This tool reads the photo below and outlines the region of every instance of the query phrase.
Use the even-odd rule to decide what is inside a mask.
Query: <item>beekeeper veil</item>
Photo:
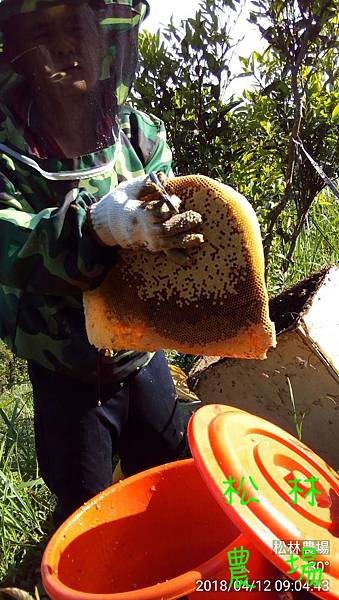
[[[135,75],[138,52],[138,34],[139,24],[148,12],[147,0],[64,0],[57,2],[50,0],[0,0],[0,108],[2,115],[0,125],[0,150],[4,151],[4,145],[15,156],[38,165],[45,173],[49,158],[57,159],[57,171],[69,169],[69,159],[77,159],[76,163],[79,170],[107,166],[112,161],[119,134],[118,118],[120,109],[127,97]],[[69,129],[71,139],[66,140]]]

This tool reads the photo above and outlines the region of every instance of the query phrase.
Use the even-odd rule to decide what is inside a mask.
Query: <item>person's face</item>
[[[101,35],[97,25],[95,15],[86,2],[76,6],[60,5],[43,10],[20,15],[11,19],[9,29],[6,36],[9,41],[7,54],[14,70],[23,75],[34,91],[68,95],[83,94],[92,90],[99,79],[103,52]]]

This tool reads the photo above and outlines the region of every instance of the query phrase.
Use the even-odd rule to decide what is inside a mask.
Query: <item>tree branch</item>
[[[330,0],[325,4],[315,24],[313,22],[314,17],[310,15],[307,24],[305,31],[301,39],[301,44],[294,64],[290,66],[292,79],[291,83],[294,102],[295,107],[293,125],[288,147],[285,191],[282,199],[272,212],[264,244],[264,251],[266,266],[267,269],[269,255],[274,236],[274,231],[279,217],[292,197],[292,189],[295,164],[297,157],[297,146],[294,140],[298,139],[302,120],[302,94],[299,90],[298,81],[299,71],[307,52],[309,44],[320,33],[323,22],[323,17],[327,8],[332,4]]]

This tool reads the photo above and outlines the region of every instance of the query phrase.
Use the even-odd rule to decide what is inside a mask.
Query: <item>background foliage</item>
[[[325,171],[329,177],[337,178],[339,149],[339,48],[337,43],[339,30],[338,0],[322,0],[311,2],[303,0],[259,0],[252,2],[251,20],[259,29],[266,43],[264,50],[242,59],[243,71],[240,76],[256,83],[255,88],[245,90],[240,98],[227,98],[227,87],[233,77],[230,64],[236,41],[232,39],[232,25],[241,8],[240,0],[202,0],[195,17],[177,27],[171,22],[162,34],[142,33],[140,42],[141,56],[140,73],[135,87],[134,102],[142,110],[150,110],[166,122],[169,140],[174,152],[174,162],[177,174],[202,173],[234,186],[248,198],[255,208],[262,228],[270,292],[276,292],[327,263],[338,259],[338,242],[334,234],[337,227],[337,201],[332,194],[322,195],[324,182],[305,155],[299,142]],[[308,238],[310,233],[321,239],[308,264],[301,255],[309,247]],[[302,265],[295,264],[300,256]]]

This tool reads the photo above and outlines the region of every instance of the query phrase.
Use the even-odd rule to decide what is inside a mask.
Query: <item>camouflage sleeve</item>
[[[165,127],[163,122],[159,120],[157,142],[154,149],[153,153],[145,166],[145,171],[147,174],[152,171],[161,172],[166,173],[164,174],[171,177],[172,153],[166,139],[166,132]]]
[[[164,122],[154,115],[150,115],[126,105],[121,115],[121,121],[122,131],[130,141],[135,152],[140,161],[138,166],[136,164],[136,170],[140,169],[140,162],[146,174],[152,171],[158,172],[161,171],[168,175],[170,174],[172,159],[172,153],[166,139],[166,132]]]
[[[102,246],[97,242],[90,232],[87,220],[87,207],[94,202],[94,197],[86,192],[80,192],[79,196],[68,206],[64,203],[61,207],[47,208],[35,214],[23,196],[17,192],[8,178],[0,173],[0,285],[23,289],[28,285],[43,294],[62,295],[69,295],[96,288],[100,283],[113,263],[116,253],[115,249]]]

